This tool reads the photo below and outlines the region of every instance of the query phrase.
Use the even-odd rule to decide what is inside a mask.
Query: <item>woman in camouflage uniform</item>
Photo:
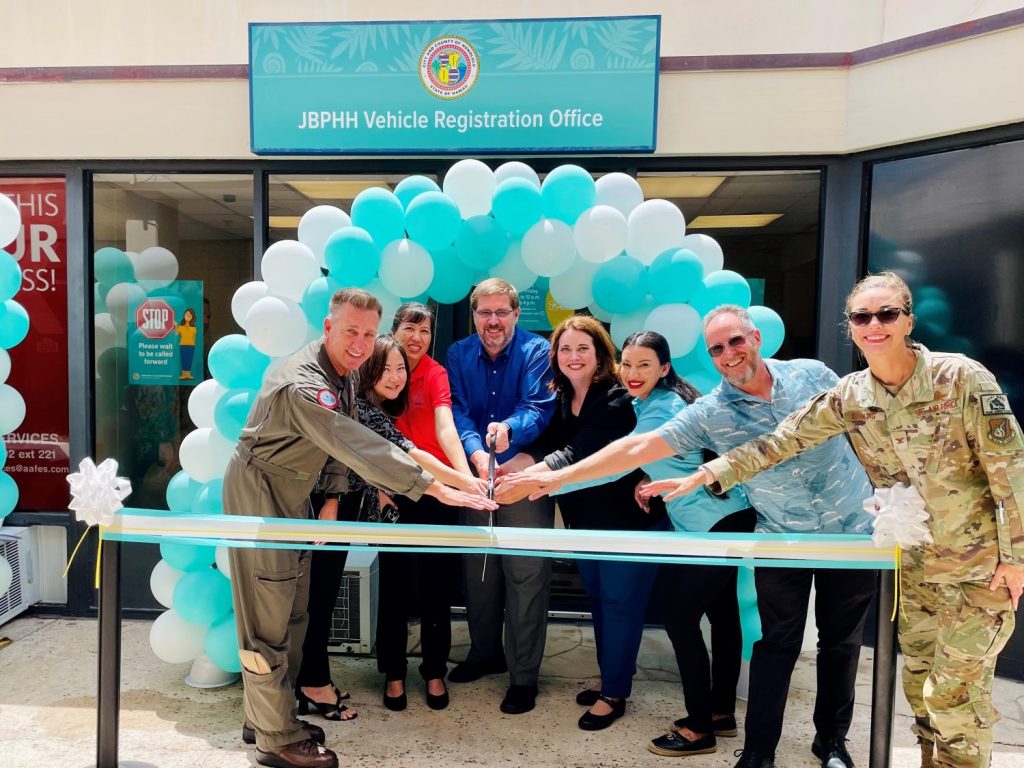
[[[898,483],[916,487],[929,514],[932,542],[904,551],[899,637],[905,660],[903,688],[914,712],[923,765],[987,767],[992,747],[992,726],[998,717],[990,698],[996,658],[1013,632],[1016,608],[1024,582],[1024,442],[1008,401],[988,369],[963,355],[934,353],[909,339],[914,322],[911,293],[903,280],[891,272],[863,279],[851,292],[846,305],[849,333],[868,364],[868,370],[850,374],[786,420],[776,432],[737,448],[685,479],[651,483],[649,491],[672,498],[706,483],[716,490],[728,488],[839,433],[847,432],[875,487],[890,487]]]

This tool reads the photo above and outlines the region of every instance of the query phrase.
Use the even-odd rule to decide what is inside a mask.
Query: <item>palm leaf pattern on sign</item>
[[[493,37],[487,41],[492,46],[491,55],[508,57],[498,64],[498,68],[520,70],[556,70],[563,59],[568,37],[562,35],[560,30],[552,30],[550,35],[545,35],[544,29],[520,24],[489,24]]]
[[[253,29],[252,40],[252,61],[258,61],[261,48],[265,45],[269,45],[277,52],[280,48],[280,37],[283,31],[280,27],[274,26],[258,26]]]
[[[591,32],[596,32],[601,22],[594,20],[578,20],[576,21],[570,20],[565,22],[565,28],[569,38],[574,40],[578,37],[582,41],[584,45],[589,45],[589,37]]]
[[[633,69],[638,68],[644,64],[640,54],[642,50],[649,50],[650,39],[644,40],[644,30],[639,19],[620,19],[609,21],[602,25],[595,33],[596,40],[608,53],[607,61],[610,69]]]
[[[419,70],[421,56],[427,46],[435,37],[432,29],[426,26],[408,26],[403,29],[404,34],[401,40],[396,38],[395,43],[402,46],[402,51],[393,57],[391,63],[387,65],[387,70],[393,72],[415,72]]]
[[[389,31],[394,34],[395,28],[385,24],[360,24],[349,26],[345,26],[335,31],[332,36],[339,41],[329,55],[332,60],[347,54],[348,59],[365,59],[368,51],[376,51],[379,47],[386,50],[389,44]]]
[[[287,29],[286,42],[289,48],[300,58],[312,64],[322,64],[325,60],[326,48],[328,44],[326,27],[319,26],[298,26]]]

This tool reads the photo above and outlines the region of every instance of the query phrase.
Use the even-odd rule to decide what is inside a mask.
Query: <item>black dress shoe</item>
[[[500,705],[500,709],[503,713],[510,714],[522,714],[533,710],[535,706],[535,700],[539,690],[535,686],[511,685],[508,689],[504,698]]]
[[[593,689],[587,689],[578,693],[575,698],[576,703],[581,706],[589,707],[596,703],[600,695],[600,691]]]
[[[318,744],[312,738],[303,741],[267,750],[256,749],[256,763],[274,768],[337,768],[338,762],[336,754],[332,751]]]
[[[428,688],[426,692],[426,700],[428,707],[434,710],[443,710],[449,705],[450,699],[446,684],[444,693],[435,695],[430,693]],[[442,679],[442,683],[444,686],[444,682]]]
[[[388,696],[386,685],[382,699],[383,704],[389,711],[402,711],[406,709],[408,701],[406,692],[403,687],[403,692],[397,696]]]
[[[672,732],[651,741],[647,747],[650,752],[664,756],[686,756],[700,754],[708,754],[716,752],[717,748],[715,733],[709,733],[697,739],[691,740],[676,732]]]
[[[507,672],[507,666],[504,660],[490,664],[478,664],[467,661],[457,664],[448,674],[448,680],[455,683],[464,683],[473,682],[485,676]]]
[[[588,711],[579,718],[578,725],[581,730],[592,731],[602,730],[608,727],[616,720],[620,718],[625,714],[626,702],[625,698],[613,699],[602,695],[597,698],[610,706],[612,711],[603,715],[598,715]]]
[[[742,750],[738,750],[733,754],[739,758],[734,768],[775,768],[774,759],[774,755],[766,755],[747,749]]]
[[[734,714],[729,716],[715,719],[712,719],[712,730],[716,737],[732,737],[736,736],[738,732],[737,724]],[[676,728],[689,728],[696,731],[701,729],[696,729],[691,726],[692,719],[688,716],[673,721]]]
[[[817,734],[811,745],[812,754],[821,761],[822,768],[854,768],[854,763],[845,746],[846,739],[837,737],[829,739],[823,739]]]
[[[303,720],[298,720],[311,739],[315,740],[319,744],[324,744],[325,740],[325,733],[323,729],[313,724]],[[244,743],[251,745],[256,744],[256,737],[254,727],[249,723],[244,721],[242,729],[242,739]]]

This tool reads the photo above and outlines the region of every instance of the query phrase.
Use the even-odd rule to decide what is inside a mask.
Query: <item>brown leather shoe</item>
[[[318,744],[312,738],[307,740],[286,745],[265,751],[260,749],[256,749],[256,763],[274,768],[338,768],[338,759],[334,752]]]

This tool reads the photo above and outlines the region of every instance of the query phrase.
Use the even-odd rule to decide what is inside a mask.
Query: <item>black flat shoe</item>
[[[464,683],[473,682],[485,676],[507,672],[507,665],[503,659],[489,664],[484,664],[480,665],[467,661],[462,662],[456,665],[448,674],[448,680],[454,683]]]
[[[596,703],[600,695],[600,691],[593,689],[587,689],[578,693],[575,698],[576,703],[581,706],[589,707]]]
[[[428,688],[426,692],[426,700],[428,707],[434,710],[442,710],[448,707],[450,701],[448,689],[442,678],[442,683],[445,687],[444,693],[435,695],[430,693]]]
[[[620,718],[625,714],[626,702],[625,698],[614,699],[601,695],[597,698],[612,707],[612,712],[602,715],[597,715],[590,712],[586,712],[579,718],[578,725],[581,730],[592,731],[602,730],[608,727],[616,720]]]
[[[332,703],[326,703],[315,701],[306,696],[299,686],[295,692],[299,715],[309,714],[312,707],[322,717],[327,720],[341,722],[355,719],[358,715],[355,711],[341,703],[342,698],[339,691],[335,688],[336,701]]]
[[[714,733],[707,734],[697,739],[691,740],[676,732],[671,732],[651,741],[647,746],[649,751],[657,755],[678,757],[701,754],[708,754],[716,752],[717,748],[716,738]]]
[[[389,711],[402,711],[406,709],[408,701],[406,692],[404,690],[399,696],[388,696],[386,686],[382,699],[383,704]]]
[[[536,686],[511,685],[508,689],[504,698],[500,705],[500,710],[504,713],[513,715],[526,713],[534,709],[538,690]]]

